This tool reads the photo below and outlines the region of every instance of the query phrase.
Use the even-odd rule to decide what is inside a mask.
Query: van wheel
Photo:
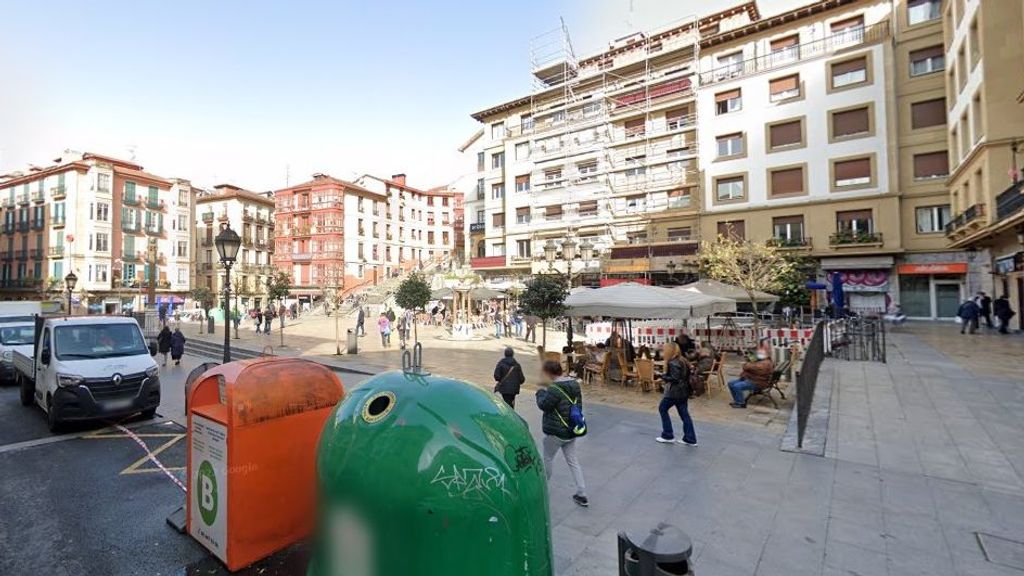
[[[56,409],[52,405],[52,403],[48,401],[47,420],[48,428],[51,433],[57,433],[61,432],[63,428],[63,424],[59,419]]]
[[[34,382],[30,381],[22,375],[18,375],[17,380],[20,390],[20,401],[23,406],[31,406],[34,399]]]
[[[141,419],[146,420],[152,419],[156,416],[157,408],[155,407],[142,411],[140,414]]]

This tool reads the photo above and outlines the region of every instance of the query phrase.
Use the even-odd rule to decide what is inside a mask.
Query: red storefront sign
[[[928,264],[902,264],[898,265],[898,270],[899,274],[914,275],[919,275],[923,274],[927,275],[938,274],[967,274],[967,263],[930,263]]]

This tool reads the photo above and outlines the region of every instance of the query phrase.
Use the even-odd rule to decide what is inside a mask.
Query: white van
[[[14,383],[16,373],[13,362],[13,352],[17,350],[28,356],[32,356],[34,342],[35,321],[23,321],[9,322],[4,318],[0,318],[0,384]]]

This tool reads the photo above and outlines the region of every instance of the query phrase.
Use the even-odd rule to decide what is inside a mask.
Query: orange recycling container
[[[231,362],[208,370],[193,385],[188,396],[188,433],[187,462],[188,484],[187,528],[190,535],[212,552],[233,572],[311,535],[315,520],[316,452],[319,436],[332,409],[344,396],[343,384],[334,372],[321,364],[302,359],[273,357]]]

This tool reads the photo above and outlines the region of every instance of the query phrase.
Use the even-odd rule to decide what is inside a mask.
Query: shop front
[[[1010,329],[1024,330],[1024,250],[1006,254],[995,257],[993,263],[993,272],[995,276],[995,289],[996,293],[993,297],[1005,295],[1009,298],[1011,309],[1016,313],[1010,323]]]
[[[839,274],[842,283],[845,305],[849,310],[861,314],[883,314],[887,309],[892,299],[890,295],[890,284],[894,260],[891,256],[868,256],[862,257],[822,258],[821,267],[825,274],[825,284],[831,289],[834,284],[833,276]],[[833,301],[830,293],[828,301]]]
[[[966,297],[965,290],[965,280],[969,265],[965,262],[947,262],[943,263],[906,263],[898,265],[899,281],[899,303],[904,314],[913,319],[932,319],[951,320],[955,318],[960,304]]]

